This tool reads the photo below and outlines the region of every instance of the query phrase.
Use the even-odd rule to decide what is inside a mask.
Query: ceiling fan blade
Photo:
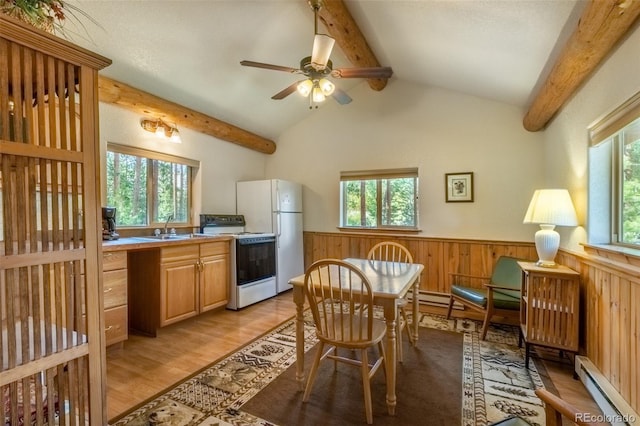
[[[324,34],[316,34],[314,38],[311,60],[311,66],[318,71],[324,70],[326,67],[336,39]]]
[[[299,83],[305,80],[301,80],[292,84],[284,89],[273,96],[270,98],[276,100],[280,100],[295,92]]]
[[[291,73],[299,72],[300,70],[296,68],[282,66],[264,63],[244,60],[240,62],[241,65],[259,68],[274,70],[279,71],[283,71]]]
[[[344,68],[336,69],[332,70],[331,75],[335,78],[389,78],[393,75],[393,71],[391,67],[363,67],[359,68]]]
[[[335,88],[335,89],[331,96],[340,104],[343,105],[350,103],[352,99],[347,93],[342,90],[338,88]]]

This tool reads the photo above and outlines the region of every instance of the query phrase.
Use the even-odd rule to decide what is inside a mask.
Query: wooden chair
[[[398,243],[392,242],[382,242],[373,246],[368,253],[367,258],[371,260],[377,260],[394,262],[413,263],[413,257],[407,248]],[[408,320],[406,311],[408,303],[407,298],[402,298],[398,300],[398,308],[399,316],[396,329],[397,339],[397,358],[399,362],[403,362],[402,330],[406,329],[409,340],[412,345],[415,345],[415,341],[408,326]]]
[[[589,413],[582,412],[575,407],[545,389],[535,389],[536,395],[544,402],[546,423],[547,426],[563,426],[563,417],[572,423],[581,426],[598,426],[609,425],[609,423],[601,422],[594,422],[587,420],[597,418]],[[511,416],[496,422],[492,423],[491,426],[530,426],[530,423],[518,416]]]
[[[373,318],[373,295],[369,282],[359,269],[345,262],[335,259],[325,259],[314,263],[306,270],[304,289],[313,317],[319,342],[318,347],[303,397],[303,402],[308,401],[320,362],[326,358],[333,359],[337,369],[337,361],[361,368],[367,424],[373,423],[370,380],[380,367],[384,365],[384,349],[383,340],[386,334],[386,325],[384,321]],[[368,349],[378,346],[378,359],[370,365]],[[347,349],[349,354],[359,351],[360,359],[338,355],[338,348]]]
[[[447,314],[447,318],[450,317],[454,300],[468,307],[484,314],[484,320],[480,339],[485,339],[489,324],[494,315],[499,315],[518,318],[520,307],[520,296],[522,272],[517,263],[521,259],[505,256],[498,258],[491,277],[485,277],[463,274],[452,273],[451,292]],[[464,285],[456,284],[454,280],[462,278],[470,283],[475,280],[483,283],[484,288],[471,287]]]

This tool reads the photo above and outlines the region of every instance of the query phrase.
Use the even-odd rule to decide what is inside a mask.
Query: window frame
[[[588,244],[601,244],[640,250],[640,244],[635,244],[622,241],[623,213],[622,203],[623,199],[623,148],[622,131],[629,125],[640,118],[640,91],[611,112],[602,117],[588,127],[589,145],[589,177],[588,190],[589,194],[588,219]],[[598,210],[603,200],[608,200],[609,206],[603,217],[603,212]],[[596,185],[596,180],[608,178],[608,185]],[[604,161],[609,164],[593,164]],[[604,172],[608,170],[608,176],[603,176]]]
[[[152,165],[152,161],[156,160],[178,164],[187,166],[188,173],[187,216],[188,220],[185,222],[170,221],[173,226],[192,226],[194,222],[193,211],[193,189],[197,172],[200,167],[200,161],[137,147],[110,142],[107,142],[107,146],[106,153],[112,152],[115,153],[140,157],[147,161],[147,176],[145,184],[147,190],[146,215],[146,224],[142,225],[123,225],[118,227],[121,229],[138,229],[164,227],[165,221],[153,221],[154,212],[158,207],[154,205],[156,197],[153,193],[153,186],[154,174]],[[109,179],[105,179],[105,186],[107,181]],[[110,188],[106,188],[107,192]]]
[[[344,171],[340,172],[340,223],[338,228],[343,230],[354,231],[360,230],[369,231],[419,232],[418,215],[419,203],[419,176],[417,167],[411,168],[370,170],[350,171]],[[405,179],[412,178],[414,182],[413,189],[413,218],[414,226],[404,226],[382,225],[383,209],[382,190],[383,180],[398,179]],[[376,180],[376,226],[351,226],[346,224],[347,208],[347,198],[344,192],[344,183],[350,181],[360,181],[362,186],[366,180]],[[366,203],[361,203],[361,217],[365,217]]]

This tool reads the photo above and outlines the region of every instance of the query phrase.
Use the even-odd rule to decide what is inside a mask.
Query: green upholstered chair
[[[481,334],[481,340],[485,339],[489,324],[494,315],[513,317],[518,317],[520,308],[520,296],[522,272],[517,263],[520,259],[506,256],[502,256],[497,261],[491,277],[485,277],[463,274],[452,273],[450,300],[446,318],[450,317],[454,301],[484,314],[484,321]],[[465,284],[459,284],[463,280]],[[472,286],[475,282],[476,286]]]

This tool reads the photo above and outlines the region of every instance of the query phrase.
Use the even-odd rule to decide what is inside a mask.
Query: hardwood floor
[[[238,311],[222,310],[209,312],[173,325],[160,329],[156,338],[131,335],[122,347],[107,348],[107,410],[109,420],[128,410],[198,371],[237,348],[251,341],[295,315],[295,305],[292,300],[291,292],[287,292],[279,296]]]
[[[290,291],[276,297],[238,311],[221,310],[207,313],[171,326],[160,329],[156,338],[133,335],[120,347],[107,348],[107,404],[108,418],[112,419],[197,372],[211,363],[259,336],[295,315],[295,307]],[[573,380],[571,365],[547,362],[547,370],[561,397],[581,410],[593,413],[599,410],[579,380]]]

